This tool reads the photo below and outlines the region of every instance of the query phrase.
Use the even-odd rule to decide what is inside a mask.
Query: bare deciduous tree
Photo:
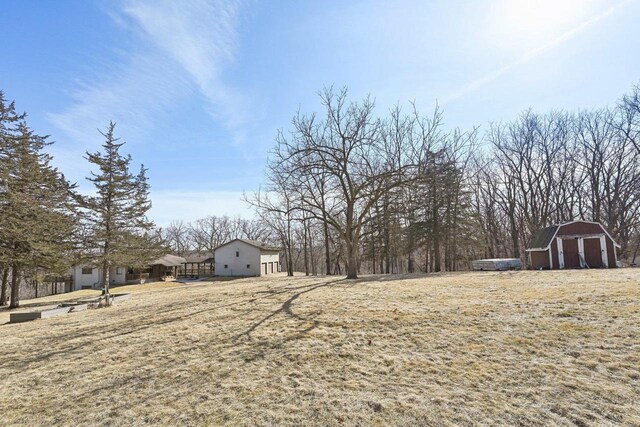
[[[384,195],[414,178],[419,153],[411,134],[412,118],[401,115],[399,109],[393,111],[389,120],[382,120],[374,116],[374,102],[369,97],[360,103],[347,103],[347,90],[343,89],[336,94],[332,89],[326,89],[319,95],[326,114],[320,121],[315,114],[309,116],[298,113],[293,120],[293,128],[289,137],[279,134],[275,151],[269,165],[269,179],[273,179],[274,172],[285,179],[284,191],[295,197],[295,209],[306,212],[310,218],[326,222],[337,231],[344,246],[346,258],[347,279],[357,278],[359,246],[371,209]]]

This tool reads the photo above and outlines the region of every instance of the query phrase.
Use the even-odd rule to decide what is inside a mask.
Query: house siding
[[[558,249],[555,239],[554,239],[550,246],[550,250],[551,250],[553,264],[552,268],[554,269],[558,269],[560,261]]]
[[[234,241],[227,245],[216,249],[215,256],[215,273],[219,276],[260,276],[261,259],[260,254],[260,249],[241,241]],[[235,255],[237,251],[239,256]]]
[[[72,268],[73,286],[73,290],[79,290],[86,287],[97,288],[102,281],[103,280],[102,269],[85,265],[79,265]],[[118,268],[115,267],[110,269],[110,285],[121,285],[126,283],[126,268],[121,267],[121,274],[117,273]],[[82,274],[82,268],[92,268],[92,274]]]
[[[101,272],[100,268],[92,267],[92,274],[82,274],[82,268],[90,268],[87,266],[80,265],[73,267],[72,271],[73,281],[73,290],[79,290],[87,287],[94,288],[102,279]]]
[[[279,271],[279,252],[271,250],[262,250],[254,246],[240,240],[236,240],[229,243],[216,249],[215,254],[215,274],[218,276],[258,276],[271,274]]]
[[[567,235],[597,234],[605,233],[599,224],[583,222],[575,222],[573,223],[564,225],[560,227],[557,233],[556,237]]]
[[[549,254],[548,250],[544,251],[531,251],[530,254],[531,260],[531,264],[533,269],[549,269]]]
[[[276,273],[279,271],[279,253],[274,253],[264,252],[260,255],[261,273],[263,275],[268,275]],[[264,270],[266,265],[266,271]]]

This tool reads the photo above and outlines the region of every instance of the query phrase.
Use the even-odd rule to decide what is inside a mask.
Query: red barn
[[[538,231],[533,235],[527,251],[530,265],[535,269],[593,268],[617,268],[617,251],[620,247],[600,223],[584,221],[573,221],[564,224],[551,226]]]

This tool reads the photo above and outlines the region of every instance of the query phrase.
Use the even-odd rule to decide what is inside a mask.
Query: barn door
[[[584,238],[584,251],[585,259],[586,263],[589,268],[603,268],[602,259],[602,250],[599,236],[595,238]]]
[[[564,263],[565,268],[580,268],[581,266],[579,253],[578,246],[578,240],[574,238],[568,239],[563,239],[562,246],[563,247]]]

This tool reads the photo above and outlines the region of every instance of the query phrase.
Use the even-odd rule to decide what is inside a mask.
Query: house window
[[[239,257],[239,251],[236,251],[236,257]]]
[[[250,269],[250,264],[247,264],[247,269]]]
[[[116,275],[122,275],[124,271],[124,268],[120,267],[117,267],[116,270]]]
[[[88,275],[92,274],[93,270],[91,267],[83,267],[81,273],[87,275]]]
[[[225,264],[224,267],[224,269],[227,269],[228,267],[229,266]]]

